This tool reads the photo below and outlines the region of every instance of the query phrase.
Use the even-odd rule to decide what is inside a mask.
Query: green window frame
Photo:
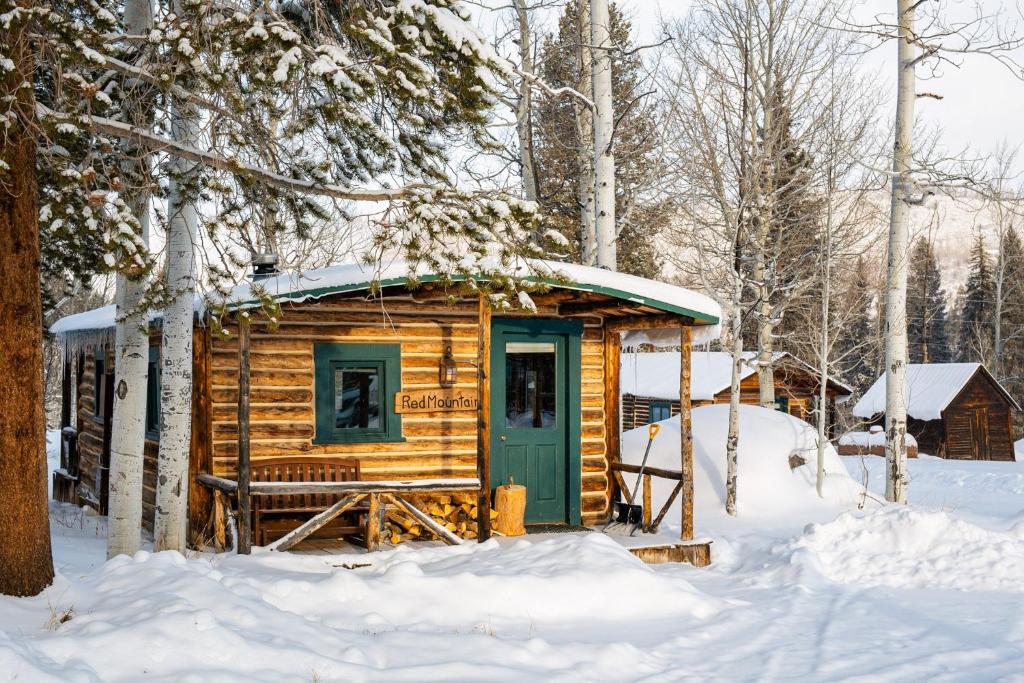
[[[652,401],[649,405],[649,417],[648,424],[667,419],[671,416],[671,403],[667,401]]]
[[[401,415],[394,411],[395,396],[401,389],[401,344],[314,343],[315,416],[316,428],[314,444],[401,442],[405,440],[402,434]],[[346,368],[372,368],[381,376],[378,403],[379,417],[378,426],[370,428],[337,428],[335,421],[336,380],[337,370]]]
[[[159,438],[160,426],[160,400],[161,378],[161,368],[159,360],[159,347],[151,346],[149,349],[147,379],[146,410],[145,426],[146,432],[146,437],[155,440]]]

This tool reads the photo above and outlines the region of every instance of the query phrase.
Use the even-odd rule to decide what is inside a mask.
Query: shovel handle
[[[651,423],[648,427],[649,440],[653,440],[656,436],[660,430],[660,424],[656,423]]]

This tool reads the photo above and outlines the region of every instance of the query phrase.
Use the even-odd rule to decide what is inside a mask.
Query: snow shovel
[[[631,525],[630,536],[635,532],[643,517],[643,506],[632,502],[615,502],[616,517],[613,524],[608,525],[605,530]],[[635,485],[628,501],[635,501],[643,475],[653,441],[661,426],[657,423],[651,423],[648,428],[648,440]]]

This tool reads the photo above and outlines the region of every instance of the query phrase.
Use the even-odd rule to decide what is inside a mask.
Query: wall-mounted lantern
[[[447,345],[443,357],[439,365],[439,382],[442,387],[453,387],[457,382],[457,365],[453,355],[451,346]]]

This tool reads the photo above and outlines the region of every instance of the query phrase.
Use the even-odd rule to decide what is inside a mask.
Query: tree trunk
[[[597,241],[595,223],[595,211],[593,149],[593,111],[575,97],[573,103],[579,145],[577,149],[579,174],[577,189],[577,200],[580,208],[581,222],[581,262],[585,265],[597,265]],[[580,68],[577,90],[582,93],[593,93],[591,72],[593,57],[590,45],[590,8],[588,0],[584,0],[580,3],[579,32]]]
[[[612,67],[609,7],[607,0],[591,0],[592,79],[595,110],[594,115],[594,141],[593,157],[595,188],[595,206],[596,258],[598,266],[612,270],[617,270],[615,208],[615,163],[612,148],[614,125],[612,86]]]
[[[516,122],[521,170],[521,174],[526,200],[537,202],[537,184],[533,154],[532,103],[530,83],[524,78],[520,81],[516,114]],[[521,71],[532,74],[534,70],[532,58],[532,43],[528,12],[524,0],[513,0],[518,25]]]
[[[909,195],[912,184],[910,169],[915,97],[914,47],[912,43],[914,26],[912,0],[896,0],[899,24],[897,101],[893,155],[893,170],[887,272],[885,345],[886,369],[886,447],[887,459],[886,500],[902,504],[906,502],[906,433],[907,423],[905,387],[908,356],[906,308],[909,231]]]
[[[758,341],[757,372],[759,387],[759,403],[763,408],[776,409],[776,399],[774,381],[774,361],[773,336],[774,324],[769,322],[771,313],[767,309],[767,304],[762,304],[758,317]]]
[[[829,195],[825,227],[823,257],[823,273],[821,307],[821,333],[819,355],[820,373],[819,382],[817,420],[817,443],[816,490],[819,497],[823,497],[823,487],[825,474],[824,463],[827,440],[828,403],[827,386],[829,380],[830,318],[830,292],[832,248],[832,217],[831,196]],[[828,187],[830,195],[833,187],[830,181]]]
[[[726,512],[732,516],[737,516],[737,487],[740,387],[741,365],[743,361],[742,317],[742,279],[737,271],[733,285],[732,302],[733,310],[731,323],[732,345],[731,351],[732,367],[730,389],[729,419],[726,449],[727,462],[726,483]]]
[[[109,479],[107,559],[123,554],[132,555],[139,550],[142,519],[142,487],[147,399],[148,353],[148,317],[146,311],[138,311],[146,290],[146,280],[132,280],[124,275],[117,275],[116,296],[118,319],[115,336],[115,377],[117,382],[113,405]],[[149,0],[128,0],[125,5],[125,27],[130,34],[146,34],[152,25],[152,7]],[[143,191],[132,199],[133,212],[140,224],[142,240],[148,244],[149,220],[149,193]],[[145,125],[145,114],[133,111],[135,125]],[[129,161],[126,170],[131,173],[138,162]],[[131,317],[121,318],[128,313],[134,313]]]
[[[161,424],[154,533],[155,550],[185,550],[187,537],[188,460],[190,444],[193,353],[193,331],[195,276],[194,252],[197,224],[195,164],[179,158],[175,163],[176,171],[170,183],[168,205],[169,228],[168,233],[167,283],[172,299],[164,314],[161,353]],[[172,132],[175,139],[189,146],[199,146],[198,128],[194,112],[179,101],[172,117]]]
[[[0,494],[0,593],[18,596],[36,595],[50,584],[54,577],[48,520],[44,406],[38,193],[36,179],[36,142],[31,125],[34,121],[34,101],[32,88],[19,86],[33,81],[34,57],[24,25],[16,20],[0,33],[11,49],[15,65],[2,80],[2,94],[10,96],[17,119],[6,130],[0,157],[5,167],[0,184],[0,281],[5,286],[0,302],[0,320],[4,320],[4,334],[0,336]],[[31,7],[31,2],[23,2],[22,7]]]

